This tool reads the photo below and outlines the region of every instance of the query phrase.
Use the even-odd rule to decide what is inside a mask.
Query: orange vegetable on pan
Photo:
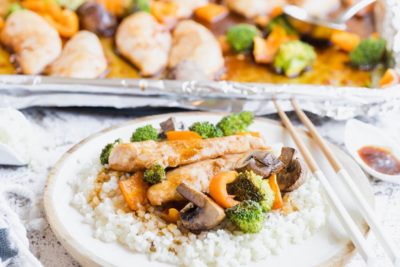
[[[166,132],[167,139],[168,141],[181,140],[202,139],[202,137],[197,133],[192,131],[168,131],[170,132]]]
[[[207,4],[207,5],[197,8],[194,13],[197,18],[205,22],[210,23],[214,23],[224,18],[229,13],[228,9],[224,6],[212,3]]]
[[[66,9],[61,11],[57,17],[54,17],[49,15],[45,15],[46,20],[52,25],[56,28],[60,35],[61,36],[67,38],[71,37],[76,33],[78,32],[79,28],[79,19],[76,13],[72,11]]]
[[[341,49],[347,52],[351,52],[360,42],[361,40],[359,35],[353,33],[341,31],[335,31],[331,36],[330,41],[335,45]]]
[[[385,73],[380,80],[379,85],[381,88],[384,87],[392,85],[399,83],[399,76],[395,70],[393,69],[387,69]]]
[[[269,182],[269,184],[275,195],[274,203],[273,204],[272,209],[274,210],[282,208],[283,204],[283,200],[282,197],[277,180],[277,176],[274,174],[270,176],[268,180]]]
[[[264,64],[272,63],[277,52],[280,46],[291,39],[285,30],[281,27],[277,26],[278,27],[274,27],[267,39],[264,39],[258,36],[254,38],[254,45],[253,54],[257,63],[266,63]]]
[[[167,2],[153,1],[151,4],[150,8],[150,12],[160,23],[167,24],[172,24],[177,20],[178,12],[178,5],[173,2]]]
[[[132,210],[143,210],[144,206],[147,201],[146,193],[147,193],[148,186],[143,180],[143,172],[137,172],[129,178],[125,180],[119,180],[119,187],[122,193],[124,199],[128,205]]]
[[[216,175],[211,179],[209,187],[209,192],[214,201],[222,207],[225,208],[230,208],[238,204],[240,203],[234,199],[234,196],[228,194],[227,189],[227,184],[232,183],[236,178],[238,174],[237,172],[233,171],[227,171],[225,172],[221,172]]]

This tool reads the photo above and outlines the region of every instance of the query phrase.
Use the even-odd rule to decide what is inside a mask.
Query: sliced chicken
[[[117,30],[116,37],[116,45],[119,52],[139,68],[143,76],[151,76],[156,74],[162,70],[167,65],[168,55],[171,45],[171,36],[168,30],[163,26],[157,22],[153,16],[146,12],[138,12],[124,19]]]
[[[191,20],[186,20],[178,23],[173,33],[173,44],[171,50],[168,64],[171,69],[175,68],[187,61],[191,62],[197,66],[199,70],[203,72],[208,79],[214,79],[217,73],[223,68],[224,64],[221,48],[217,40],[211,32],[204,26]]]
[[[3,44],[9,48],[15,53],[17,62],[24,74],[39,74],[60,55],[62,47],[62,43],[58,33],[55,28],[48,24],[44,18],[34,12],[27,10],[22,10],[13,13],[9,16],[1,33],[1,40]]]
[[[109,165],[111,169],[119,171],[131,172],[149,168],[155,164],[158,164],[164,167],[174,167],[199,161],[215,158],[227,154],[233,154],[242,153],[256,149],[267,149],[263,139],[249,135],[242,136],[238,135],[208,139],[196,139],[190,140],[168,141],[160,142],[150,141],[127,143],[116,145],[111,152],[109,159]]]
[[[178,7],[178,9],[177,14],[179,18],[188,18],[192,15],[194,10],[198,8],[207,4],[208,4],[208,0],[167,0],[165,1],[174,2]]]
[[[154,185],[149,188],[147,192],[147,197],[152,205],[161,205],[168,202],[182,200],[181,195],[176,190],[180,183],[184,183],[189,185],[200,192],[208,193],[210,179],[215,175],[220,172],[234,169],[236,164],[243,156],[243,154],[235,154],[221,157],[216,159],[212,159],[198,162],[175,169],[167,173],[167,179],[160,183]]]
[[[229,8],[235,12],[244,16],[248,18],[252,18],[261,15],[265,15],[272,11],[275,7],[280,6],[281,6],[286,2],[283,0],[226,0],[226,3]]]
[[[88,31],[80,31],[75,35],[66,43],[61,55],[50,67],[49,74],[53,76],[57,76],[79,78],[94,78],[98,77],[106,71],[107,67],[107,63],[102,46],[98,37],[94,34]]]

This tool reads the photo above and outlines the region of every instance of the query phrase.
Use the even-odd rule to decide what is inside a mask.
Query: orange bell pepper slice
[[[170,131],[165,133],[168,141],[182,140],[201,139],[203,138],[197,133],[192,131]]]
[[[387,69],[383,76],[382,77],[379,82],[379,85],[381,88],[384,87],[396,84],[397,83],[399,83],[399,76],[395,70],[393,69]]]
[[[197,8],[194,13],[197,18],[205,22],[210,23],[214,23],[221,20],[222,19],[227,15],[229,11],[228,11],[227,7],[213,3],[210,3],[206,5],[198,8]]]
[[[350,52],[360,43],[361,39],[359,35],[353,33],[341,31],[336,31],[330,36],[330,41],[335,45],[344,51],[349,52]]]
[[[283,201],[280,189],[277,181],[277,177],[276,174],[274,174],[270,176],[268,180],[269,184],[275,195],[274,203],[273,204],[272,209],[274,210],[279,209],[283,207]]]
[[[210,195],[217,204],[224,208],[230,208],[240,203],[240,202],[235,200],[233,196],[228,194],[227,189],[227,184],[232,183],[236,178],[238,174],[236,171],[228,171],[226,172],[221,172],[217,174],[211,179],[209,187],[209,191]]]
[[[146,194],[149,186],[143,181],[143,172],[137,172],[129,178],[125,180],[120,180],[118,184],[121,191],[124,199],[128,205],[130,209],[135,210],[133,211],[140,210],[145,210],[145,203],[147,202],[147,198]]]

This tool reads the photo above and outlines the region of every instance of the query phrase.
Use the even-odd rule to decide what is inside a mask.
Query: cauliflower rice
[[[199,235],[182,233],[175,224],[168,224],[152,213],[140,211],[135,213],[129,212],[118,187],[118,177],[113,176],[107,181],[96,185],[97,176],[102,167],[97,159],[82,171],[79,176],[71,185],[75,193],[71,203],[84,217],[84,222],[92,226],[94,237],[105,242],[119,242],[135,252],[147,254],[150,260],[158,261],[181,266],[240,266],[265,259],[270,255],[277,254],[287,245],[298,243],[310,237],[326,223],[329,211],[321,192],[319,183],[315,178],[310,176],[300,188],[290,194],[288,203],[296,208],[284,213],[278,212],[268,213],[262,230],[256,234],[246,234],[222,229],[204,232]],[[97,189],[99,193],[99,201],[93,206],[93,193]]]

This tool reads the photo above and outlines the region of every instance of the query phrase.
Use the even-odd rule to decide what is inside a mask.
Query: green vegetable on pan
[[[11,4],[8,10],[7,16],[8,16],[14,13],[15,12],[19,11],[24,9],[21,5],[17,3],[12,3],[14,4]]]
[[[133,1],[134,6],[134,10],[137,11],[143,11],[151,13],[150,12],[150,4],[149,0],[135,0]]]
[[[223,134],[222,130],[217,127],[213,124],[209,122],[195,122],[190,128],[189,126],[189,130],[193,131],[197,133],[203,138],[210,138],[221,137],[224,135]]]
[[[122,141],[121,139],[117,139],[112,143],[107,144],[102,150],[100,156],[100,161],[102,165],[108,164],[109,157],[112,149],[113,149],[115,145],[121,143]]]
[[[235,199],[240,201],[251,200],[259,203],[264,211],[270,211],[272,207],[275,197],[274,193],[269,185],[268,180],[264,180],[261,176],[256,175],[253,171],[246,171],[239,174],[235,181],[227,185],[228,193],[232,195],[235,195]]]
[[[239,24],[234,26],[233,26],[228,30],[227,35],[227,41],[234,51],[238,53],[247,51],[251,49],[253,45],[253,41],[254,37],[258,35],[259,33],[258,29],[254,26],[249,24]]]
[[[248,111],[245,111],[240,113],[234,114],[232,114],[223,118],[217,125],[218,128],[222,130],[223,134],[226,136],[233,135],[239,132],[243,132],[247,131],[248,126],[249,126],[253,123],[254,119],[254,115],[253,113]]]
[[[265,217],[260,204],[254,201],[250,200],[246,200],[233,207],[225,210],[228,219],[236,225],[239,229],[245,233],[255,233],[259,232],[262,228]]]
[[[165,168],[158,164],[154,165],[150,168],[144,171],[143,180],[148,183],[151,184],[156,184],[161,182],[166,179],[166,175]]]
[[[281,15],[274,17],[267,25],[266,27],[267,33],[271,32],[275,27],[279,26],[283,28],[287,33],[292,34],[296,33],[296,31],[289,21],[286,15]]]
[[[352,65],[361,69],[367,69],[365,70],[371,69],[381,62],[382,62],[386,51],[386,44],[385,40],[381,39],[374,39],[370,38],[362,41],[354,49],[350,54],[350,60]]]
[[[315,61],[317,56],[315,52],[313,47],[303,42],[298,40],[294,40],[285,43],[281,45],[275,58],[273,63],[275,70],[279,73],[284,73],[288,77],[293,77],[298,76],[302,72],[308,68],[312,66]]]
[[[150,140],[157,140],[158,138],[158,131],[151,125],[147,125],[136,129],[136,131],[132,134],[131,141],[132,142],[138,142]]]

